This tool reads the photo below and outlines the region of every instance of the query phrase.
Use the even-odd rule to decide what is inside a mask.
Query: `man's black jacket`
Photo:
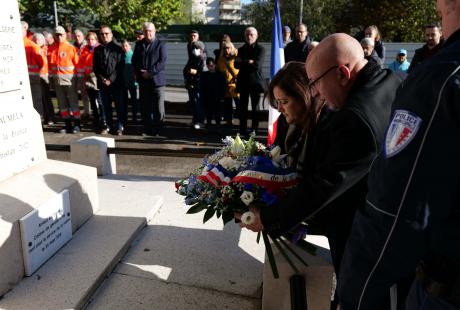
[[[251,90],[259,92],[264,92],[266,87],[266,82],[263,76],[262,69],[263,64],[265,55],[265,48],[257,42],[251,45],[247,43],[238,49],[238,54],[237,59],[234,64],[235,68],[239,69],[237,80],[237,88],[240,92],[241,90],[247,91]],[[250,65],[249,60],[255,61]]]
[[[294,61],[305,62],[307,58],[309,53],[308,48],[311,43],[311,41],[310,37],[308,37],[302,42],[298,42],[298,40],[290,41],[292,42],[288,43],[284,49],[285,62],[287,63],[291,61]]]
[[[438,52],[441,47],[443,43],[443,40],[441,40],[440,43],[431,49],[430,50],[426,44],[424,45],[420,48],[415,50],[414,55],[411,61],[411,63],[408,70],[408,73],[411,73],[418,66],[424,61],[430,58]]]
[[[93,70],[97,77],[98,87],[105,85],[101,82],[105,79],[110,80],[112,84],[123,85],[124,55],[122,48],[117,44],[113,41],[112,41],[104,45],[102,44],[95,48],[93,58]]]

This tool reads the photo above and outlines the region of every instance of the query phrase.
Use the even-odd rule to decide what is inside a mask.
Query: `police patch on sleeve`
[[[405,110],[396,110],[387,131],[385,143],[385,150],[386,158],[392,157],[401,151],[409,144],[416,134],[422,122],[422,119],[413,113]]]

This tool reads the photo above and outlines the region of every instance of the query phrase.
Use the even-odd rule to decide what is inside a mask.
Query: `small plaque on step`
[[[72,238],[72,232],[69,193],[69,190],[64,190],[47,202],[25,216],[19,220],[20,224],[24,262],[26,276],[30,276],[45,262],[64,245]]]

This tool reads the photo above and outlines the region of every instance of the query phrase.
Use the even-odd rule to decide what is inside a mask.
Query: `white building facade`
[[[240,24],[241,20],[241,4],[240,0],[192,0],[192,21],[196,23],[211,24]]]

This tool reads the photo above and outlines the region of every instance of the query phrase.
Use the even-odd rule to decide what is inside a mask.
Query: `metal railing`
[[[107,147],[107,154],[126,155],[149,156],[177,157],[203,158],[205,156],[213,153],[219,149],[216,148],[202,148],[196,149],[184,148],[176,150],[167,149],[161,148],[138,148],[116,147]],[[46,150],[51,151],[70,152],[70,145],[54,144],[46,144]]]

